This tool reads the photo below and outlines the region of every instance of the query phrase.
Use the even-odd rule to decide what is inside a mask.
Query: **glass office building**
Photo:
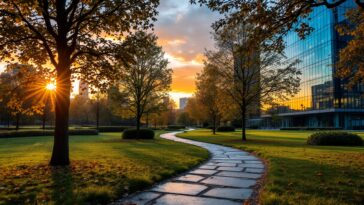
[[[346,21],[345,14],[348,9],[356,7],[353,0],[349,0],[341,6],[334,9],[328,9],[324,7],[315,8],[308,19],[304,21],[314,28],[313,32],[303,40],[293,31],[285,37],[286,47],[285,53],[289,60],[299,59],[301,61],[298,66],[302,73],[300,90],[298,94],[288,100],[281,103],[263,114],[263,121],[265,126],[272,126],[272,112],[279,121],[275,126],[284,127],[332,127],[348,129],[364,129],[364,98],[363,96],[364,86],[357,86],[351,89],[347,89],[343,81],[335,77],[335,69],[334,65],[337,59],[340,48],[344,47],[347,41],[346,39],[338,35],[335,29],[337,25]]]

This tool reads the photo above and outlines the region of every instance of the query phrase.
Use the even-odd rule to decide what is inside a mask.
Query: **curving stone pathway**
[[[261,177],[264,172],[264,165],[260,159],[246,152],[233,148],[185,139],[179,138],[175,136],[178,132],[162,134],[162,138],[178,142],[195,145],[207,149],[211,154],[211,159],[195,169],[185,173],[180,176],[163,183],[155,186],[149,190],[137,194],[121,201],[114,203],[124,205],[130,204],[145,205],[185,205],[189,204],[198,205],[240,205],[252,196],[254,186]]]

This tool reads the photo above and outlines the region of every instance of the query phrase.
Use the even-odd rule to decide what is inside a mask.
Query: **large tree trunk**
[[[138,132],[140,129],[141,124],[140,121],[140,117],[138,116],[136,120],[136,128]]]
[[[69,157],[69,138],[68,134],[69,112],[70,101],[71,85],[71,77],[70,64],[64,66],[60,65],[57,69],[57,86],[56,95],[55,118],[55,126],[54,143],[52,155],[50,165],[55,166],[61,165],[61,166],[65,165],[69,165],[70,162]]]
[[[147,116],[146,121],[146,127],[149,128],[149,112],[147,112],[147,114],[146,118]]]
[[[136,124],[137,134],[137,138],[138,138],[142,137],[140,136],[140,132],[141,122],[140,123],[141,119],[141,115],[139,113],[136,118]]]
[[[46,116],[45,109],[43,114],[42,121],[42,129],[45,130]]]
[[[216,118],[214,115],[213,120],[213,130],[212,128],[213,132],[213,136],[214,135],[216,134]]]
[[[16,130],[19,130],[20,114],[21,113],[17,113],[16,116]]]
[[[99,110],[100,112],[99,107],[99,98],[97,99],[96,108],[96,128],[99,129],[99,119],[100,115]]]
[[[246,108],[244,105],[242,108],[242,117],[241,115],[242,119],[242,141],[246,141]]]
[[[48,100],[47,98],[46,103],[43,109],[42,124],[42,129],[45,130],[46,118],[47,112],[47,108]]]
[[[8,115],[7,118],[7,127],[10,128],[11,120],[10,115]]]

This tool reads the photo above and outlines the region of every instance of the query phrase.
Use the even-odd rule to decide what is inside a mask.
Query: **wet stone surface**
[[[180,176],[171,179],[163,183],[157,185],[150,189],[112,203],[112,205],[127,205],[131,204],[136,205],[185,205],[189,204],[200,205],[239,205],[243,204],[245,200],[249,199],[254,191],[254,187],[264,172],[264,165],[260,159],[251,155],[247,152],[228,147],[179,138],[175,136],[178,132],[160,135],[162,138],[178,142],[199,146],[208,150],[211,154],[211,159],[205,163],[194,169],[187,172]]]
[[[188,174],[183,176],[182,176],[176,179],[179,181],[192,182],[197,182],[203,179],[204,179],[204,177],[197,175]]]
[[[205,193],[204,196],[208,196],[224,198],[233,199],[237,199],[242,200],[247,199],[251,196],[252,192],[252,190],[251,189],[237,188],[215,188]]]

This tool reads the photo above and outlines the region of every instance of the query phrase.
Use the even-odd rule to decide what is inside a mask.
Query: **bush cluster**
[[[0,132],[0,138],[8,138],[25,137],[44,136],[50,136],[54,135],[54,131],[52,130],[19,130],[21,131],[16,131]],[[94,129],[70,129],[69,132],[70,135],[98,135],[98,131]]]
[[[167,130],[175,130],[186,129],[186,126],[182,125],[168,125]]]
[[[138,133],[138,130],[136,129],[127,129],[123,131],[122,135],[122,139],[154,139],[155,134],[153,130],[152,129],[148,129],[142,128],[144,129],[140,129]]]
[[[100,131],[98,132],[122,132],[127,129],[131,128],[132,127],[120,126],[99,126],[98,130]]]
[[[359,146],[363,145],[363,141],[361,137],[356,134],[345,132],[338,132],[333,131],[329,132],[328,131],[326,132],[318,132],[311,135],[307,140],[307,144],[310,145],[318,145],[345,146]]]
[[[261,128],[257,125],[252,125],[247,127],[249,129],[257,129]]]
[[[342,130],[342,128],[328,127],[288,127],[284,128],[280,128],[280,130],[287,130],[287,131],[291,130],[295,131],[293,130],[309,130],[313,131],[317,130],[317,131],[321,130],[325,131],[330,130]]]
[[[235,131],[235,127],[229,126],[221,126],[217,128],[217,131],[220,132],[231,132]]]

